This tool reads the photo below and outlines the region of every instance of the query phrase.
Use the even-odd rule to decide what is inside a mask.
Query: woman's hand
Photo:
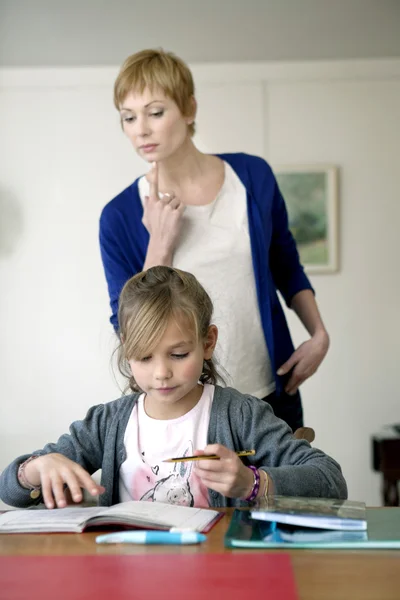
[[[244,465],[235,452],[219,444],[210,444],[202,451],[196,451],[195,455],[206,454],[215,454],[220,456],[220,460],[206,460],[198,461],[195,465],[196,472],[206,487],[216,491],[226,497],[233,498],[246,498],[250,493],[252,489],[254,481],[254,475],[252,471]]]
[[[64,488],[65,483],[67,485],[71,495],[72,500],[77,503],[82,501],[82,488],[85,489],[93,496],[99,495],[105,491],[103,487],[98,485],[86,471],[78,464],[59,453],[51,453],[34,459],[27,464],[24,471],[27,481],[33,485],[41,485],[43,498],[46,507],[50,509],[56,507],[61,508],[67,506],[67,499]]]
[[[182,218],[185,206],[179,201],[173,193],[165,193],[160,200],[158,188],[158,168],[157,163],[153,163],[153,167],[146,177],[150,184],[149,191],[149,196],[146,196],[144,204],[143,223],[149,233],[150,237],[151,253],[163,264],[167,261],[172,260],[172,256],[181,227],[182,223]],[[154,266],[149,264],[147,267]]]
[[[329,336],[325,330],[319,330],[307,341],[300,345],[284,364],[277,371],[277,375],[284,375],[293,370],[285,387],[285,392],[290,395],[294,395],[301,384],[312,375],[316,372],[327,352],[329,347]]]

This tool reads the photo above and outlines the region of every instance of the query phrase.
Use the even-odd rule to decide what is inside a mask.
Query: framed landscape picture
[[[301,261],[307,272],[314,273],[328,273],[337,271],[339,267],[338,262],[338,167],[330,165],[317,165],[279,165],[273,168],[280,190],[287,206],[290,229],[296,241]]]

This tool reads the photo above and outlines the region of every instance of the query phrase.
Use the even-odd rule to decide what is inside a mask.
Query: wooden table
[[[354,551],[331,550],[327,551],[303,550],[291,550],[290,555],[300,600],[400,600],[400,551],[376,551],[372,550]],[[247,552],[260,553],[260,550],[231,550],[223,547],[223,538],[229,524],[229,515],[232,511],[227,509],[227,515],[208,533],[206,543],[195,546],[171,546],[95,545],[95,538],[98,533],[92,532],[80,534],[23,534],[0,535],[0,555],[67,555],[116,554],[120,555],[182,553],[188,554],[209,553],[230,553]]]

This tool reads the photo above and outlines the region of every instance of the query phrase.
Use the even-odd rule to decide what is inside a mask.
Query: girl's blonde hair
[[[192,274],[168,266],[156,266],[134,276],[125,284],[120,294],[118,318],[121,343],[118,349],[118,364],[120,372],[129,378],[129,387],[134,391],[140,391],[130,371],[128,361],[141,359],[151,353],[162,337],[171,319],[175,319],[180,326],[182,322],[191,332],[197,342],[206,340],[213,312],[213,304],[208,294]],[[199,380],[203,383],[210,383],[215,385],[219,376],[213,360],[204,360],[202,375]]]
[[[171,52],[167,52],[161,49],[146,49],[129,56],[122,65],[114,85],[114,103],[118,111],[128,94],[133,90],[143,93],[145,88],[149,88],[152,92],[157,88],[162,90],[164,94],[175,102],[183,116],[192,116],[193,111],[194,85],[192,74],[186,63]],[[190,135],[194,136],[195,126],[193,122],[189,126]]]

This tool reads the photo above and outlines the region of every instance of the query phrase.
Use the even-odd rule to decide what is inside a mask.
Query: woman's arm
[[[150,238],[143,270],[160,265],[167,266],[171,266],[177,239],[181,229],[184,206],[173,194],[164,194],[160,200],[158,185],[158,164],[154,163],[152,169],[146,176],[149,183],[149,196],[145,198],[143,217],[143,223],[149,234]]]
[[[118,334],[118,305],[120,292],[127,281],[133,276],[139,272],[155,265],[171,265],[177,237],[180,230],[184,207],[178,200],[171,195],[164,195],[161,201],[158,195],[158,179],[157,170],[155,166],[147,176],[150,183],[149,195],[145,200],[143,210],[136,184],[132,186],[123,192],[103,209],[100,219],[99,232],[99,238],[102,262],[107,282],[112,314],[110,321]]]
[[[143,271],[144,271],[154,266],[172,266],[172,261],[173,253],[171,250],[169,251],[161,247],[158,241],[151,237],[150,237],[148,249],[147,250],[145,262],[143,266]]]
[[[313,292],[310,290],[302,290],[295,295],[292,299],[291,306],[310,335],[311,339],[301,344],[283,365],[281,365],[277,372],[279,376],[292,372],[285,388],[286,393],[291,395],[295,393],[300,385],[308,378],[315,373],[327,353],[329,346],[329,336],[321,318],[319,311]]]
[[[291,395],[295,394],[299,386],[318,369],[329,348],[329,337],[320,315],[311,284],[305,273],[300,261],[295,241],[290,231],[286,206],[275,179],[274,184],[272,211],[272,221],[273,229],[270,252],[270,267],[274,282],[277,288],[282,294],[288,306],[294,310],[312,338],[300,345],[284,364],[278,366],[277,374],[281,376],[291,372],[285,387],[285,392]]]
[[[291,307],[295,312],[311,336],[317,335],[319,333],[327,333],[320,314],[313,292],[308,289],[299,292],[292,298]]]
[[[295,295],[304,290],[308,290],[312,291],[312,286],[301,264],[295,240],[289,228],[288,216],[286,206],[274,176],[271,172],[270,178],[273,178],[271,193],[273,195],[271,213],[272,233],[269,251],[269,264],[274,284],[282,295],[288,307],[292,307],[292,302]]]

